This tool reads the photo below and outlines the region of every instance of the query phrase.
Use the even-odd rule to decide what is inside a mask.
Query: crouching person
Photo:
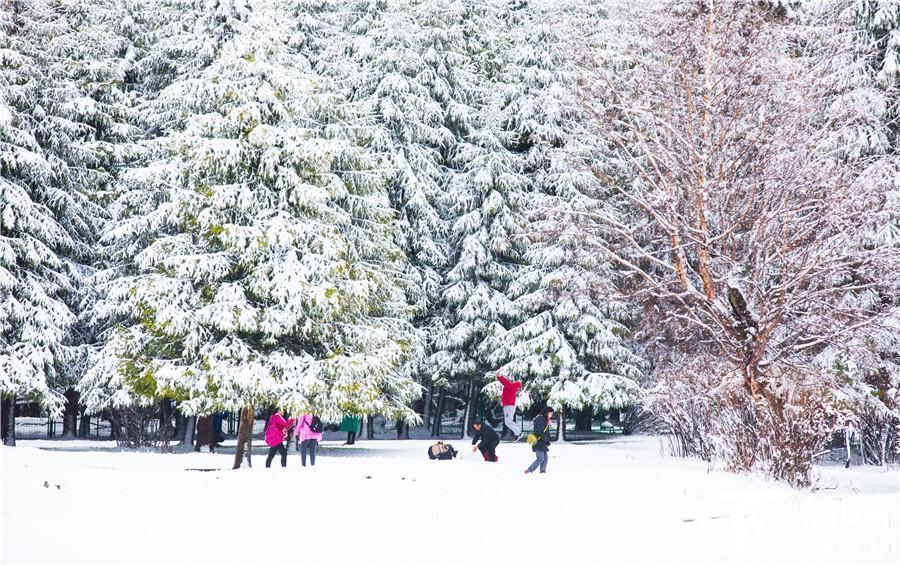
[[[457,451],[452,446],[439,441],[428,448],[428,455],[431,460],[449,460],[455,458],[457,455]]]
[[[477,421],[472,425],[475,431],[472,442],[473,447],[472,451],[480,450],[485,461],[492,462],[497,462],[498,458],[496,454],[496,449],[500,442],[499,436],[495,430],[488,425],[481,421]]]

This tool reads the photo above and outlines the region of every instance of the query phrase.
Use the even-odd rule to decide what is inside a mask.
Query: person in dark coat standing
[[[548,453],[551,440],[550,424],[553,416],[553,409],[547,406],[535,419],[533,425],[533,434],[538,438],[532,446],[532,451],[536,454],[536,459],[525,471],[526,474],[532,473],[540,466],[540,473],[545,473],[549,457]]]
[[[496,449],[500,442],[499,436],[495,430],[481,421],[477,421],[472,425],[475,431],[472,442],[473,447],[472,451],[480,450],[485,461],[493,462],[497,462],[498,458],[496,454]]]

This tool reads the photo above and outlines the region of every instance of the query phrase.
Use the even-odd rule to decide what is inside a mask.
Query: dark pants
[[[534,471],[540,466],[540,473],[545,473],[546,471],[548,460],[549,459],[548,452],[544,451],[535,451],[536,460],[528,467],[527,472],[530,473]]]
[[[495,452],[497,445],[491,445],[487,446],[483,445],[479,445],[479,449],[481,452],[485,461],[493,462],[497,462],[498,458]]]
[[[357,433],[358,432],[350,431],[349,430],[346,443],[351,445],[355,444],[355,441]]]
[[[307,448],[309,451],[310,463],[313,467],[315,464],[315,457],[316,449],[318,441],[315,439],[308,439],[301,442],[300,447],[301,460],[302,466],[306,466],[306,462]]]
[[[280,453],[281,457],[281,466],[286,468],[287,456],[287,449],[283,443],[279,443],[278,445],[270,447],[266,461],[266,466],[267,468],[271,466],[271,463],[276,453]]]

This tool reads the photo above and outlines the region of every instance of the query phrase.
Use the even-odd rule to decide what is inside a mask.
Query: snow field
[[[487,464],[462,441],[451,441],[465,457],[451,462],[429,461],[425,453],[429,441],[361,441],[351,448],[325,441],[315,468],[301,468],[299,454],[290,450],[287,469],[264,467],[264,449],[256,448],[252,470],[230,471],[233,454],[122,452],[110,442],[21,441],[18,448],[2,448],[2,563],[416,563],[744,563],[898,563],[900,504],[897,469],[823,467],[818,492],[798,491],[761,478],[708,470],[703,462],[660,456],[658,438],[637,436],[604,443],[553,445],[547,475],[521,473],[533,456],[524,444],[501,444],[498,464]],[[211,472],[186,471],[195,468],[220,468]]]

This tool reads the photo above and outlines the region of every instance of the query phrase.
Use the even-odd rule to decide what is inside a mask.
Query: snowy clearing
[[[445,462],[426,459],[427,441],[361,441],[351,448],[326,440],[315,468],[300,468],[300,456],[291,449],[287,469],[264,467],[264,451],[258,441],[252,470],[230,471],[233,454],[194,453],[170,455],[121,451],[111,442],[69,441],[20,441],[17,448],[2,448],[2,563],[252,563],[275,562],[332,563],[708,563],[736,562],[793,563],[898,563],[900,500],[897,469],[827,467],[820,470],[817,491],[799,491],[755,477],[708,470],[704,462],[661,457],[659,437],[623,437],[605,443],[553,445],[547,475],[523,475],[532,453],[525,444],[501,444],[498,464],[485,463],[461,441],[452,441],[464,458]],[[186,469],[222,469],[200,473]]]

